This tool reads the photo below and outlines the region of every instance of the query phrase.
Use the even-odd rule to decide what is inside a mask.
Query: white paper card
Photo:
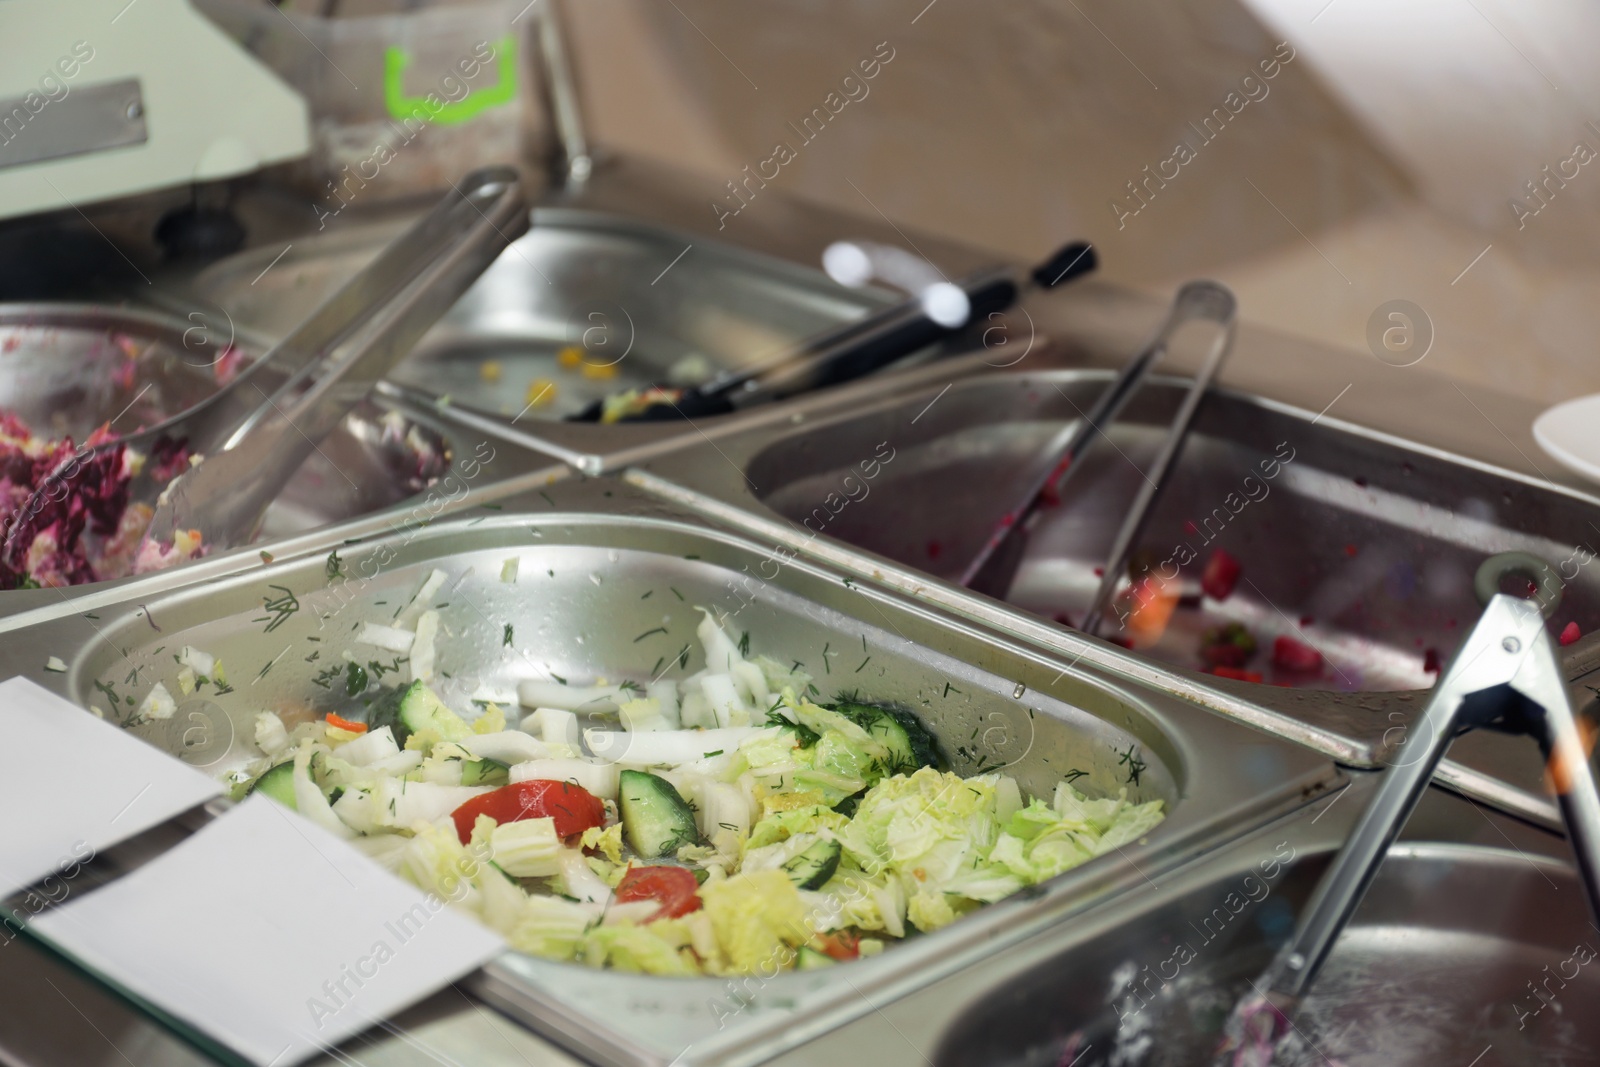
[[[15,677],[0,684],[0,895],[7,895],[221,794],[221,784],[181,761],[24,678]]]
[[[111,884],[36,918],[32,929],[109,979],[196,1027],[261,1066],[286,1067],[352,1035],[452,982],[498,954],[505,946],[499,937],[436,896],[426,895],[333,835],[263,796],[253,796],[165,854]]]

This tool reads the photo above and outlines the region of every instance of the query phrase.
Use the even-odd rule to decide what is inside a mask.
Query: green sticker
[[[384,59],[384,82],[385,104],[390,116],[398,121],[413,118],[441,125],[457,125],[469,121],[483,111],[510,102],[516,93],[516,76],[515,39],[509,34],[497,41],[498,65],[498,81],[496,85],[470,91],[460,101],[440,103],[435,109],[428,104],[428,97],[439,99],[437,92],[416,96],[407,96],[404,91],[404,75],[412,58],[405,49],[394,45],[386,49]]]

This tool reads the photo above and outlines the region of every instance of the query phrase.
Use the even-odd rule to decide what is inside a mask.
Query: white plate
[[[1600,394],[1592,394],[1559,404],[1545,411],[1535,420],[1532,429],[1536,441],[1543,450],[1562,465],[1590,480],[1600,483]]]

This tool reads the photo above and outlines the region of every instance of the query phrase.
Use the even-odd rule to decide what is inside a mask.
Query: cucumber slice
[[[461,782],[462,786],[502,786],[509,783],[509,766],[504,763],[486,757],[467,761],[463,764]]]
[[[672,784],[659,776],[642,771],[624,770],[619,773],[618,804],[625,838],[630,847],[643,858],[653,858],[675,852],[678,848],[699,842],[693,811]]]
[[[842,850],[841,843],[829,837],[816,842],[781,866],[790,879],[799,889],[812,890],[819,889],[829,881],[839,866]]]
[[[440,739],[446,741],[460,741],[471,735],[471,728],[420,680],[384,695],[372,706],[368,719],[371,730],[390,725],[397,744],[404,748],[410,734],[426,730],[431,731]]]
[[[276,765],[260,776],[250,787],[246,794],[260,792],[292,810],[298,810],[295,795],[293,777],[293,760]]]
[[[912,712],[897,708],[844,701],[832,708],[859,725],[890,751],[889,774],[910,773],[924,765],[943,769],[947,764],[939,750],[937,740]]]
[[[813,970],[836,965],[836,961],[824,953],[808,946],[803,946],[798,949],[796,960],[796,970]]]

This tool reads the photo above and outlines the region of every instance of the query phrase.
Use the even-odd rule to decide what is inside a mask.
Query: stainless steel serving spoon
[[[120,461],[123,447],[156,458],[185,449],[199,461],[173,479],[162,463],[148,461],[130,485],[129,503],[155,504],[143,544],[170,545],[178,531],[195,530],[208,550],[218,551],[248,543],[258,530],[264,511],[313,450],[530,222],[517,173],[508,167],[474,172],[225,389],[156,427],[78,452],[53,471],[9,521],[0,559],[21,572],[34,537],[75,493],[91,491],[108,463]]]

